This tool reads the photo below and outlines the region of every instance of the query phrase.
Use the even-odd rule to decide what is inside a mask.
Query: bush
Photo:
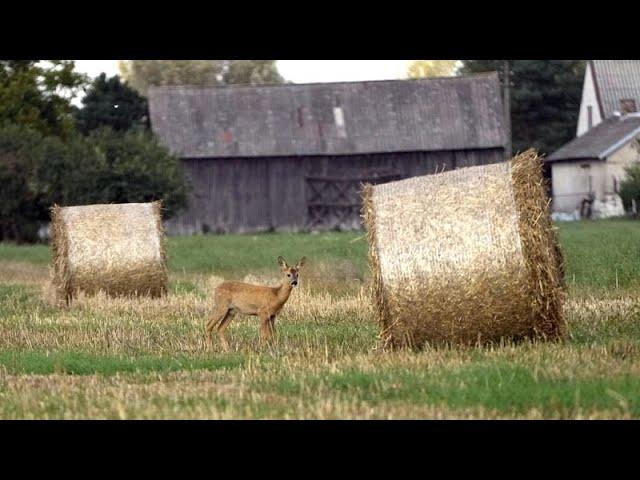
[[[20,242],[37,240],[37,231],[40,224],[49,220],[49,207],[54,204],[64,206],[103,203],[145,202],[162,199],[165,206],[164,217],[168,218],[186,205],[186,187],[178,159],[156,141],[153,135],[144,131],[115,132],[110,129],[97,130],[87,137],[76,135],[63,142],[59,137],[44,137],[33,131],[18,126],[9,126],[0,129],[0,240],[12,240]]]
[[[187,200],[185,180],[177,157],[173,156],[165,147],[159,144],[155,136],[143,129],[133,130],[123,133],[115,132],[109,129],[102,129],[92,132],[87,138],[89,143],[95,146],[99,159],[99,170],[95,175],[96,189],[104,203],[148,202],[162,199],[164,208],[163,217],[169,218],[186,205]]]
[[[620,184],[620,191],[619,193],[625,209],[630,210],[632,206],[632,201],[635,200],[636,208],[640,209],[640,165],[634,165],[626,169],[626,177]]]
[[[33,150],[41,139],[40,134],[17,126],[9,126],[0,130],[0,240],[13,240],[20,243],[37,241],[38,222],[42,215],[42,211],[37,192],[33,187],[32,181],[33,161]]]

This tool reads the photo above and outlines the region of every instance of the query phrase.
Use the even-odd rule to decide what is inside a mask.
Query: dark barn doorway
[[[331,176],[306,176],[307,204],[307,229],[312,231],[317,230],[358,230],[362,228],[362,224],[360,215],[362,202],[361,195],[363,185],[367,183],[374,184],[379,184],[401,179],[401,175],[394,171],[377,171],[373,172],[362,172],[343,177]]]

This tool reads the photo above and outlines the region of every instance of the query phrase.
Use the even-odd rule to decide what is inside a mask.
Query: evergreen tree
[[[109,127],[115,131],[126,131],[136,127],[149,128],[147,100],[136,91],[120,80],[118,75],[109,78],[103,73],[94,79],[82,101],[83,107],[76,111],[77,129],[85,135],[91,131],[101,127]]]

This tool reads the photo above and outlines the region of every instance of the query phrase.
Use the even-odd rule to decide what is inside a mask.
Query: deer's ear
[[[283,268],[288,268],[288,266],[286,262],[282,256],[279,256],[277,260],[279,265]]]
[[[302,267],[305,263],[306,261],[306,257],[302,257],[297,263],[297,268],[298,268]]]

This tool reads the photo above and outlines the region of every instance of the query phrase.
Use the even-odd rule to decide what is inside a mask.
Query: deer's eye
[[[287,274],[288,277],[292,276],[290,275],[292,274]]]

